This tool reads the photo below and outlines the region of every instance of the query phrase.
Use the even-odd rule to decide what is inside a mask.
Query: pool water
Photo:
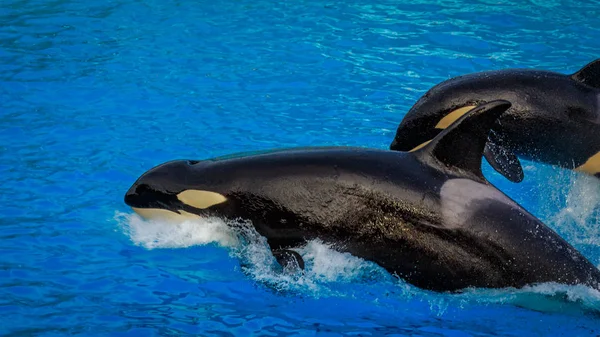
[[[123,202],[123,195],[139,175],[157,164],[177,158],[200,159],[237,152],[296,146],[345,145],[387,149],[404,114],[431,86],[445,79],[470,72],[514,67],[535,68],[571,73],[600,56],[600,8],[597,1],[364,1],[145,1],[3,0],[0,5],[0,235],[0,335],[81,335],[324,336],[600,336],[600,292],[588,288],[546,284],[521,289],[471,290],[457,296],[423,291],[392,277],[377,266],[314,241],[301,248],[308,267],[304,276],[279,273],[259,236],[250,233],[244,242],[219,218],[176,225],[141,221]],[[526,180],[518,185],[507,181],[485,165],[486,177],[572,243],[595,265],[600,265],[600,184],[593,178],[524,160]]]

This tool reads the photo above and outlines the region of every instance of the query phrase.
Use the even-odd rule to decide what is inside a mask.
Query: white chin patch
[[[139,208],[131,207],[135,212],[143,218],[147,220],[159,220],[171,222],[182,222],[188,220],[192,220],[202,218],[198,215],[181,210],[180,209],[178,213],[163,209],[151,208]]]

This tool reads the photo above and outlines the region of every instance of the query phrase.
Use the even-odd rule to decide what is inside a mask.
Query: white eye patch
[[[214,205],[220,204],[226,201],[226,197],[218,193],[209,191],[201,190],[185,190],[177,195],[178,199],[185,204],[199,209],[205,209],[210,207]]]

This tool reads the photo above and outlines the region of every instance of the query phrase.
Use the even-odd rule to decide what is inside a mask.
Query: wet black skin
[[[528,284],[553,281],[568,284],[583,284],[598,288],[600,272],[576,250],[549,228],[486,181],[480,172],[481,156],[487,135],[480,130],[473,131],[462,118],[465,133],[446,137],[415,153],[356,148],[322,148],[291,150],[214,160],[193,161],[179,160],[166,163],[150,170],[139,178],[125,196],[125,202],[132,207],[162,208],[176,211],[180,209],[203,216],[217,216],[230,219],[249,219],[273,250],[298,247],[315,237],[332,244],[334,248],[374,262],[418,287],[438,291],[455,291],[469,287],[521,287]],[[226,196],[227,202],[205,209],[196,209],[177,200],[176,194],[189,189],[213,191]],[[464,147],[471,146],[473,151],[456,156],[453,146]],[[456,196],[462,193],[470,197]]]
[[[498,99],[509,100],[513,106],[501,117],[493,128],[503,146],[520,157],[566,168],[573,169],[583,164],[600,150],[600,59],[589,64],[573,75],[538,70],[512,69],[474,73],[453,78],[438,84],[421,97],[407,113],[398,128],[390,149],[400,151],[408,151],[438,134],[441,130],[435,129],[435,125],[450,112],[458,108],[471,105],[477,105]]]

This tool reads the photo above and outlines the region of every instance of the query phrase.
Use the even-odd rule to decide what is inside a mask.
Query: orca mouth
[[[170,222],[181,222],[187,220],[191,220],[203,218],[199,215],[194,213],[187,212],[183,210],[173,211],[160,208],[140,208],[132,207],[132,209],[136,214],[140,216],[146,220],[162,220]]]
[[[125,204],[129,206],[137,213],[143,216],[155,213],[162,213],[166,214],[170,212],[176,214],[181,214],[182,206],[184,206],[177,198],[174,194],[162,192],[152,188],[146,184],[135,184],[126,192],[124,199]]]

